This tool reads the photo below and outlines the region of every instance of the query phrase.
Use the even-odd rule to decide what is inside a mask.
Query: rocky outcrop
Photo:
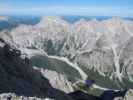
[[[41,98],[33,97],[19,96],[13,93],[4,93],[0,94],[0,100],[53,100],[55,99],[45,98]]]
[[[124,98],[124,100],[133,100],[133,90],[131,89],[129,89]]]
[[[44,70],[43,68],[38,69],[40,68],[35,67],[35,69],[41,72],[43,76],[47,78],[52,86],[53,87],[60,90],[64,91],[65,93],[69,93],[75,90],[73,88],[72,86],[72,83],[66,79],[68,78],[64,76],[65,75],[60,74],[55,71],[48,70]]]
[[[127,91],[126,96],[125,94],[125,91],[117,92],[112,91],[104,93],[102,96],[98,97],[99,96],[90,95],[84,92],[77,90],[79,91],[75,91],[68,94],[70,96],[75,100],[131,100],[133,99],[132,90],[128,90],[128,93]],[[47,98],[41,98],[33,97],[19,96],[13,93],[4,93],[0,94],[0,100],[53,100],[55,99]],[[125,97],[123,97],[124,95],[125,95]]]
[[[133,90],[131,89],[129,89],[126,93],[124,97],[125,98],[118,97],[120,98],[116,98],[113,100],[133,100]]]
[[[48,80],[43,76],[42,75],[39,71],[34,70],[30,61],[28,58],[22,59],[21,60],[20,54],[21,56],[21,52],[15,48],[12,47],[6,43],[1,39],[0,42],[0,93],[10,93],[8,92],[14,93],[18,95],[26,96],[31,97],[36,97],[47,98],[45,97],[53,98],[56,100],[70,100],[72,99],[63,92],[53,88],[50,84]]]

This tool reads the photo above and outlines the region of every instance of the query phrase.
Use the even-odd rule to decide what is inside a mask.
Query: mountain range
[[[51,80],[51,84],[57,88],[66,92],[75,90],[72,87],[78,83],[83,82],[87,79],[91,79],[95,81],[95,85],[92,87],[101,90],[116,90],[133,89],[133,66],[132,68],[133,60],[133,31],[132,26],[133,28],[133,24],[132,20],[122,19],[118,17],[114,17],[100,21],[95,19],[91,20],[81,19],[73,23],[68,22],[61,17],[46,16],[39,19],[41,20],[34,24],[26,24],[20,23],[16,26],[10,29],[4,29],[0,31],[0,37],[6,41],[12,47],[16,48],[22,52],[21,58],[27,57],[32,61],[32,65],[35,69],[40,71],[40,67],[43,72],[47,70],[44,75],[48,75],[47,79],[51,79],[51,77],[57,76],[57,81],[61,80],[65,80],[62,84],[58,83],[60,86],[56,86],[53,80]],[[66,90],[59,87],[65,86],[65,82],[66,83]],[[59,76],[62,78],[58,78]]]

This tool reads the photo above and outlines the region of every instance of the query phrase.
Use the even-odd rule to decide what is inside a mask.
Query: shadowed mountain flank
[[[6,93],[10,92],[15,93],[18,95],[22,95],[26,96],[47,97],[53,98],[56,100],[70,100],[72,99],[63,92],[53,88],[50,84],[48,80],[44,77],[43,77],[39,71],[34,70],[31,63],[29,59],[27,58],[22,59],[20,55],[21,55],[21,52],[18,50],[5,43],[4,40],[1,39],[0,42],[0,93]]]

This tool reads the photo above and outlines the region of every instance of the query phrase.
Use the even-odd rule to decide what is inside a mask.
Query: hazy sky
[[[0,14],[3,15],[28,15],[26,14],[33,15],[80,15],[97,16],[122,16],[133,17],[133,0],[0,0]]]

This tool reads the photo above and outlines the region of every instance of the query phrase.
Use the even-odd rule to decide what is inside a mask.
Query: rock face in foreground
[[[44,99],[41,98],[33,97],[19,96],[15,95],[17,94],[11,93],[3,93],[1,94],[0,95],[0,100],[53,100],[55,99],[45,98],[46,99],[42,98]]]
[[[124,100],[133,100],[133,89],[130,89],[126,94],[124,98]]]
[[[133,89],[129,89],[124,97],[125,98],[118,97],[120,98],[116,98],[113,100],[133,100]]]
[[[17,50],[11,47],[7,44],[1,39],[0,40],[0,93],[10,93],[8,92],[14,93],[18,95],[22,95],[30,97],[39,97],[44,98],[46,97],[53,98],[56,100],[72,100],[65,93],[55,89],[51,86],[49,82],[46,78],[42,76],[40,72],[33,69],[32,64],[31,65],[29,58],[21,59],[20,55],[21,55],[20,51]]]

